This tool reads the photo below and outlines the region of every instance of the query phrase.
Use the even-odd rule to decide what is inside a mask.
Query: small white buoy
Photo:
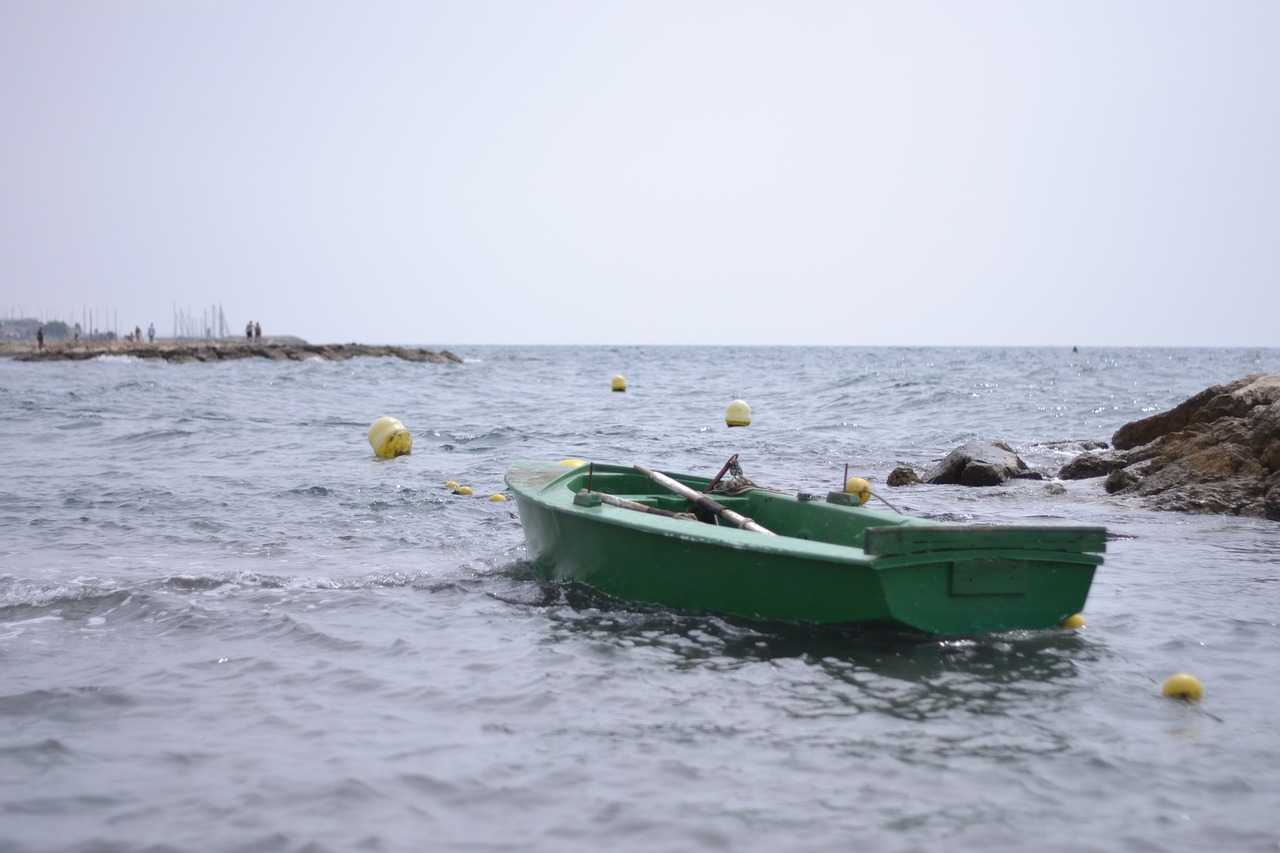
[[[746,402],[740,399],[735,399],[727,407],[725,419],[727,426],[731,427],[748,426],[751,422],[751,412],[750,408]]]
[[[611,389],[615,392],[626,392],[626,379],[621,375],[615,375],[611,381]]]
[[[376,455],[381,458],[392,458],[410,453],[412,446],[412,436],[399,420],[391,417],[380,417],[371,424],[368,433],[368,440]]]
[[[1188,700],[1197,700],[1203,697],[1203,689],[1199,681],[1193,676],[1187,673],[1178,673],[1169,677],[1165,682],[1162,689],[1163,695],[1167,697]]]

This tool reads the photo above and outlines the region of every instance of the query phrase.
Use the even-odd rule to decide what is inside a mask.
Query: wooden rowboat
[[[577,581],[622,600],[749,618],[830,624],[885,623],[945,636],[1054,627],[1083,609],[1096,567],[1102,563],[1107,531],[1100,527],[966,525],[934,521],[863,506],[857,496],[841,491],[819,496],[766,490],[741,479],[712,489],[712,479],[597,463],[567,468],[561,463],[520,461],[508,468],[505,481],[514,492],[532,565],[543,581]]]

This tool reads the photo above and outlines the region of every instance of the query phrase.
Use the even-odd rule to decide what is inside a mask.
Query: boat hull
[[[1083,609],[1106,534],[1101,528],[1002,528],[950,525],[764,490],[738,503],[765,526],[788,535],[771,536],[731,527],[654,515],[590,500],[589,492],[618,494],[611,485],[652,507],[680,509],[683,499],[656,493],[631,469],[599,464],[571,470],[551,463],[521,462],[509,469],[506,481],[515,493],[530,561],[539,577],[548,581],[578,581],[623,600],[760,620],[804,621],[820,624],[892,623],[943,635],[1051,627]],[[696,490],[706,489],[707,480],[670,474]]]

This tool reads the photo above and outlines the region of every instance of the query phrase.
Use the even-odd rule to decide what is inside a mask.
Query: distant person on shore
[[[254,332],[254,324],[251,319],[246,326],[246,337],[249,342],[253,342]]]
[[[255,323],[254,326],[253,334],[255,342],[260,342],[262,333],[260,323]]]
[[[43,324],[40,324],[37,331],[38,350],[43,350],[44,346],[45,330]]]
[[[135,326],[133,341],[140,344],[142,337],[142,331],[140,326]]]
[[[149,342],[154,344],[155,334],[155,330],[154,323],[149,324],[148,333]]]

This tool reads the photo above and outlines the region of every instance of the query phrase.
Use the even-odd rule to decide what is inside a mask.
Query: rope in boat
[[[729,497],[736,497],[754,490],[774,492],[780,494],[786,494],[780,490],[766,488],[758,485],[745,476],[738,460],[738,454],[734,454],[725,464],[718,475],[712,480],[706,491]],[[730,476],[727,481],[722,479],[727,472]]]

